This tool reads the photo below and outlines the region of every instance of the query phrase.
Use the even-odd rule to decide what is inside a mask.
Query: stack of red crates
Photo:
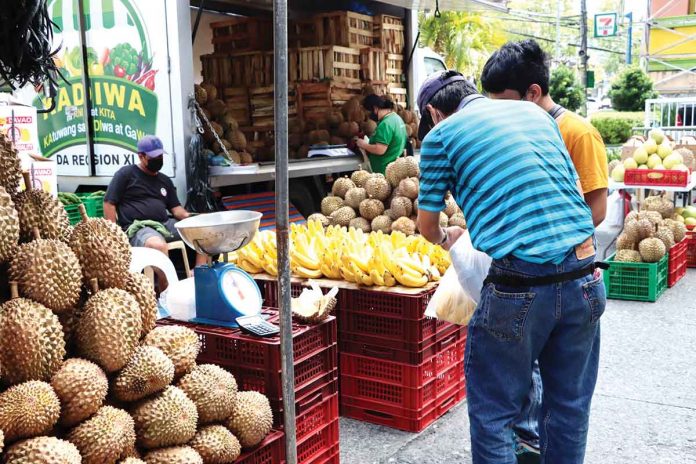
[[[424,311],[435,289],[431,289],[418,294],[410,295],[388,292],[361,290],[339,292],[340,395],[342,416],[413,432],[420,432],[465,398],[464,357],[467,328],[424,317]]]
[[[298,463],[321,464],[338,463],[339,455],[337,327],[335,317],[330,317],[321,323],[312,325],[293,324],[293,341],[295,384],[295,402]],[[184,325],[196,331],[202,344],[197,363],[216,364],[230,371],[235,377],[241,391],[251,390],[261,392],[269,398],[274,417],[274,427],[282,430],[284,405],[282,391],[280,341],[279,336],[262,338],[245,334],[238,329],[234,329],[169,320],[164,320],[159,323]],[[271,323],[279,323],[277,310],[265,309]]]

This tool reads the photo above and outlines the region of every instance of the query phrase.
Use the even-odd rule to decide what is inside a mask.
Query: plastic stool
[[[186,247],[183,241],[179,240],[166,243],[169,251],[176,249],[181,250],[183,260],[184,264],[184,268],[186,273],[186,278],[190,277],[190,268],[187,253]]]

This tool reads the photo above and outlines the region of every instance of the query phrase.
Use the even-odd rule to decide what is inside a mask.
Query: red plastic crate
[[[352,398],[378,402],[412,410],[420,410],[434,402],[439,395],[462,382],[464,378],[464,360],[439,373],[423,385],[418,387],[407,387],[370,379],[341,374],[340,378],[341,382],[340,387],[341,394]]]
[[[261,369],[269,371],[281,371],[280,342],[280,336],[266,337],[258,337],[245,334],[240,329],[236,329],[164,319],[157,323],[180,325],[192,328],[198,335],[202,345],[199,358],[219,365],[253,369]],[[331,316],[321,323],[309,325],[293,323],[293,350],[295,363],[300,362],[312,356],[337,342],[337,325],[335,317]],[[269,322],[278,323],[278,311],[266,308],[263,313],[269,315]]]
[[[422,431],[466,398],[465,383],[463,382],[452,387],[439,398],[430,407],[419,410],[412,410],[396,407],[374,402],[363,401],[341,395],[341,416],[410,432],[417,433]]]
[[[301,395],[336,377],[337,363],[337,345],[335,344],[302,361],[296,362],[294,367],[295,375],[295,389],[297,394]],[[282,400],[282,391],[281,370],[274,371],[259,369],[248,369],[226,364],[214,360],[199,357],[200,363],[216,363],[230,372],[235,376],[239,389],[243,391],[250,390],[257,391],[264,394],[273,400]]]
[[[688,185],[689,181],[690,173],[685,171],[675,170],[661,170],[639,169],[629,169],[625,171],[624,182],[625,185],[640,186],[669,186],[684,187]]]
[[[344,334],[339,331],[339,353],[346,353],[353,354],[413,365],[417,365],[422,363],[447,347],[453,343],[466,340],[467,330],[467,326],[460,326],[450,335],[443,336],[439,335],[430,338],[432,342],[421,351],[412,351],[367,344],[359,341],[345,340]]]
[[[460,326],[432,318],[423,318],[419,320],[413,320],[383,316],[342,309],[338,314],[342,341],[361,342],[372,345],[416,352],[421,351],[433,343],[448,337],[458,330]]]
[[[278,282],[269,280],[257,280],[257,282],[262,282],[263,284],[264,305],[270,307],[276,308],[279,307],[277,295],[278,289]],[[291,284],[291,297],[298,297],[304,288],[308,288],[310,286],[295,282]],[[342,289],[339,294],[343,291]]]
[[[687,259],[688,239],[686,238],[669,249],[668,274],[668,285],[670,288],[676,285],[676,283],[684,277],[686,273],[687,263]]]
[[[339,420],[337,419],[326,425],[320,430],[300,440],[298,438],[297,453],[298,463],[307,463],[312,462],[316,459],[324,456],[333,451],[334,447],[339,444]]]
[[[336,444],[330,449],[314,458],[306,464],[340,464],[340,451],[339,444]]]
[[[325,424],[330,422],[338,417],[338,378],[335,379],[307,393],[305,393],[300,397],[296,397],[295,411],[296,417],[296,431],[298,439],[320,428]],[[284,409],[282,401],[272,400],[271,405],[274,415],[274,428],[281,430],[283,429],[283,415]]]
[[[688,231],[686,235],[685,239],[687,243],[687,249],[686,253],[687,267],[692,268],[696,268],[696,233]]]
[[[372,291],[365,289],[345,291],[345,302],[341,309],[374,315],[396,318],[414,320],[419,320],[424,317],[424,313],[431,298],[435,291],[435,287],[417,294],[404,294],[397,292]]]
[[[434,355],[429,359],[419,365],[411,365],[345,353],[340,354],[341,376],[346,375],[367,380],[372,380],[409,388],[418,388],[424,385],[454,365],[464,361],[465,341],[460,341],[450,345]]]
[[[285,461],[285,436],[283,432],[279,431],[271,431],[264,441],[260,444],[253,448],[245,450],[234,464],[278,464]]]

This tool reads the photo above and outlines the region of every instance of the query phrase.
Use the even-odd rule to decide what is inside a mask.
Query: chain
[[[195,117],[196,124],[200,133],[204,133],[203,125],[200,121],[199,115],[202,117],[206,125],[213,135],[216,141],[220,146],[223,152],[226,159],[234,164],[236,164],[232,159],[230,155],[222,141],[212,126],[210,122],[200,106],[197,101],[194,100],[193,102],[196,109],[197,109]]]

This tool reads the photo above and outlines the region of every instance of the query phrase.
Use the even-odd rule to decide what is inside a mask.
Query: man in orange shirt
[[[482,72],[481,81],[483,88],[492,99],[526,100],[536,104],[556,120],[559,130],[579,177],[585,200],[591,210],[595,228],[603,221],[606,214],[608,179],[608,170],[605,146],[599,133],[587,120],[555,103],[549,94],[549,68],[547,56],[535,40],[525,40],[520,42],[508,43],[494,53],[486,63]],[[518,463],[531,464],[539,462],[539,417],[542,399],[542,381],[538,363],[535,363],[528,400],[517,418],[511,425],[517,439],[517,451]]]

